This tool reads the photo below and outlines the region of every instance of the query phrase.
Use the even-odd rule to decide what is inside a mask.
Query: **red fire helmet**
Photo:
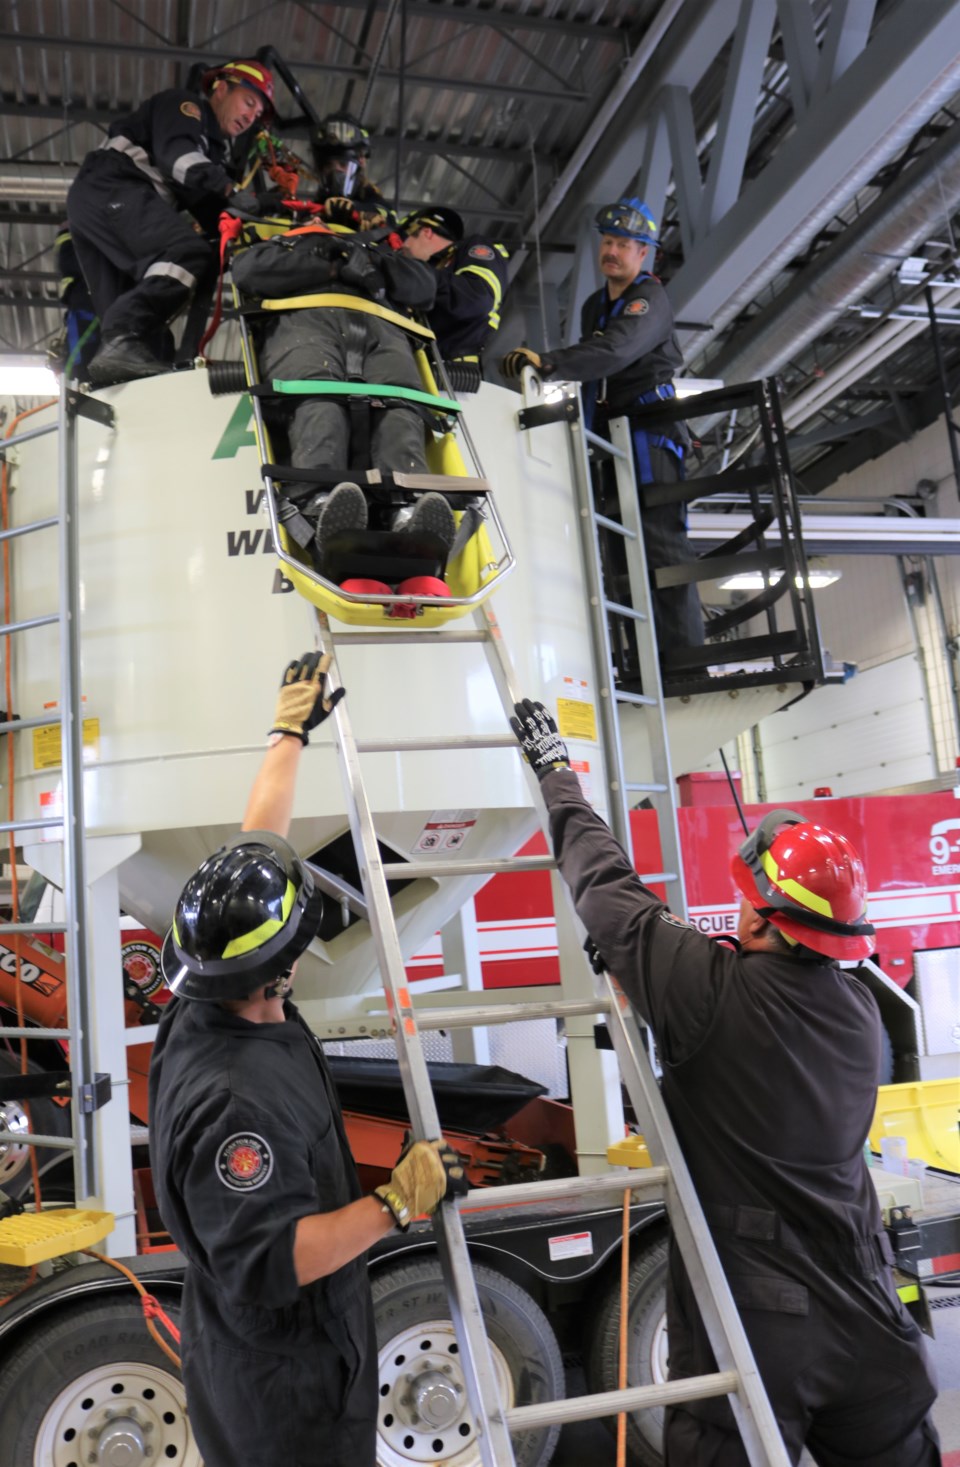
[[[262,99],[264,106],[262,120],[267,123],[274,115],[274,86],[272,72],[259,61],[239,59],[227,62],[204,73],[202,80],[203,91],[207,92],[216,80],[224,80],[232,84],[243,86],[257,93]]]
[[[732,859],[731,869],[736,884],[749,903],[789,939],[837,960],[865,959],[874,949],[874,927],[866,921],[867,880],[861,859],[847,837],[813,823],[794,811],[779,809],[769,813]]]

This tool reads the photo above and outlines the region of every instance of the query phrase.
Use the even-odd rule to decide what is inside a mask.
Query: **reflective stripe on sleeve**
[[[174,279],[189,289],[195,288],[197,281],[197,277],[176,263],[168,261],[158,261],[149,266],[145,273],[144,278],[152,276],[162,276]]]
[[[495,272],[478,265],[469,265],[457,271],[458,275],[472,273],[480,277],[490,289],[493,295],[493,304],[488,317],[489,324],[495,329],[500,325],[499,309],[502,298],[502,286]]]
[[[186,176],[190,169],[198,164],[202,166],[209,165],[211,161],[203,151],[195,150],[179,156],[174,163],[172,169],[172,176],[177,183],[182,184],[186,183]]]
[[[143,147],[120,135],[109,139],[102,145],[103,149],[117,151],[127,156],[150,181],[159,194],[168,202],[174,202],[174,196],[162,174],[151,161],[149,156]]]

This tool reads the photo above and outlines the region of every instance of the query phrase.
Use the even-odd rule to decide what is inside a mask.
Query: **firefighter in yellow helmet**
[[[68,194],[67,211],[74,246],[100,322],[101,345],[88,370],[95,385],[151,375],[168,369],[172,343],[167,325],[215,262],[214,250],[196,216],[211,224],[236,183],[229,170],[230,142],[273,113],[273,81],[270,71],[258,61],[235,60],[205,72],[199,94],[175,87],[150,97],[134,113],[113,123],[102,146],[86,157]]]

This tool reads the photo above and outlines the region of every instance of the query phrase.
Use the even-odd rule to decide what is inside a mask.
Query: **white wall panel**
[[[767,801],[809,798],[817,785],[829,785],[836,796],[866,794],[877,790],[927,779],[935,774],[921,673],[916,656],[905,656],[858,675],[846,683],[822,688],[793,706],[766,719],[760,726]]]
[[[854,556],[838,557],[829,556],[829,564],[842,571],[842,579],[814,594],[814,602],[820,626],[823,644],[837,660],[855,662],[862,671],[913,652],[915,644],[902,587],[898,563],[895,557]]]

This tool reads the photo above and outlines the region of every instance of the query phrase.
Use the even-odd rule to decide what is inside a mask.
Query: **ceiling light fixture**
[[[718,583],[719,589],[730,591],[760,591],[770,584],[777,584],[783,576],[782,569],[773,569],[765,574],[759,570],[737,573]],[[828,566],[810,566],[806,579],[796,576],[796,583],[799,589],[805,584],[811,589],[821,589],[834,583],[842,577],[842,571]]]
[[[41,356],[0,356],[0,396],[17,397],[34,397],[51,398],[59,395],[59,380]]]

